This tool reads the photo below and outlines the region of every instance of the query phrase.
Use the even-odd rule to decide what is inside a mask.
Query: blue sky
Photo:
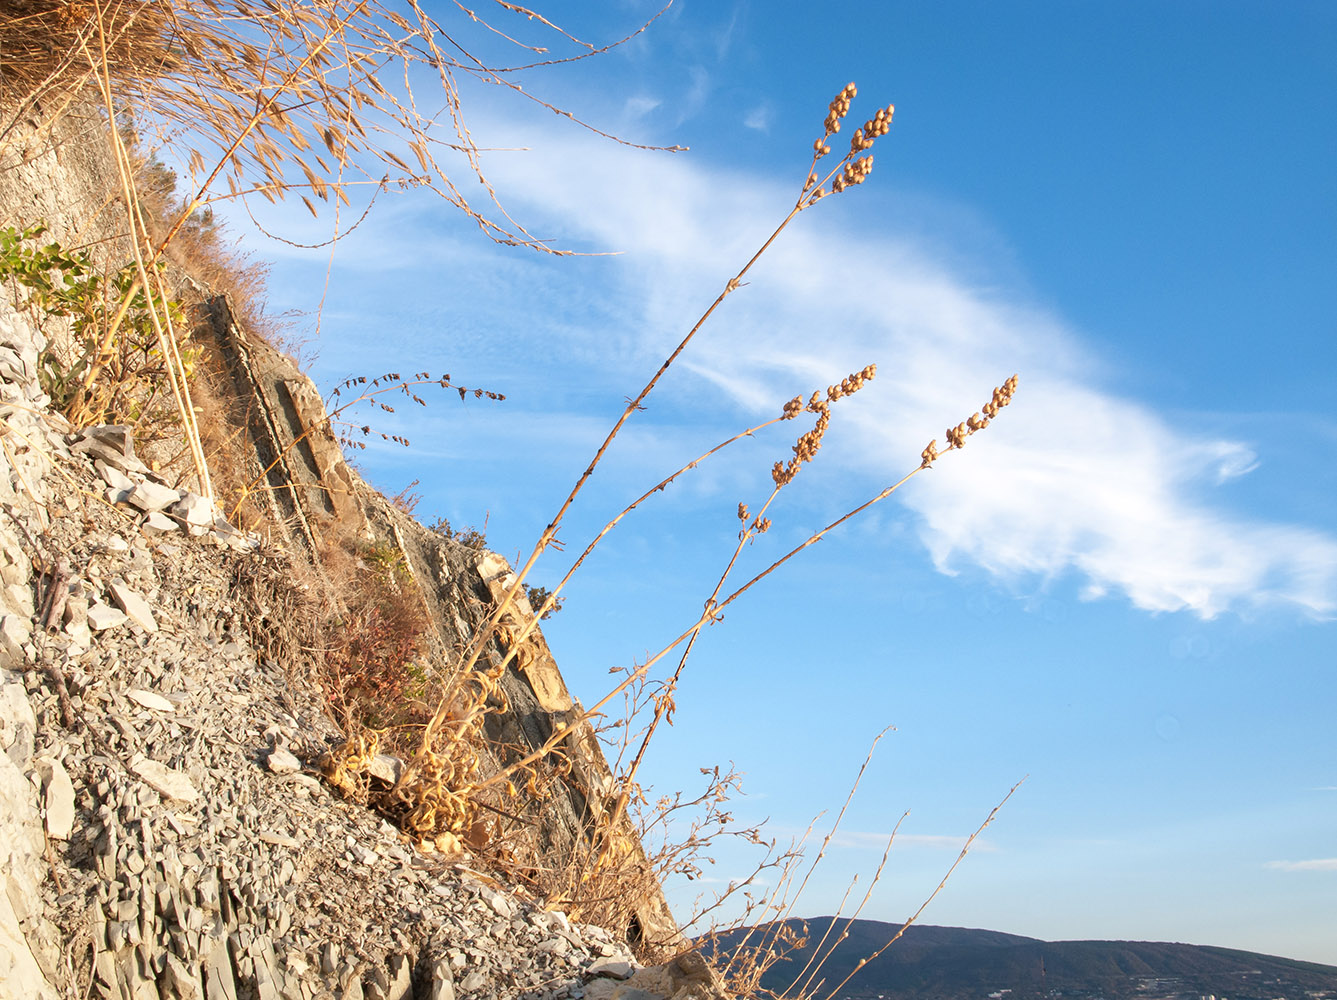
[[[387,198],[336,253],[310,371],[326,387],[349,375],[426,369],[507,394],[505,404],[439,399],[380,425],[413,440],[411,449],[370,448],[357,460],[388,494],[419,480],[420,516],[482,526],[498,552],[527,551],[622,406],[793,203],[829,100],[850,79],[860,85],[852,121],[894,101],[897,115],[868,182],[803,213],[630,424],[562,533],[570,554],[623,504],[675,466],[810,391],[876,361],[878,379],[836,408],[821,456],[776,503],[773,530],[745,555],[754,568],[917,465],[920,448],[974,411],[1015,370],[1020,392],[995,424],[863,518],[816,545],[706,632],[685,675],[675,725],[652,750],[645,775],[660,791],[692,786],[700,767],[733,760],[748,776],[735,812],[785,838],[839,805],[872,737],[893,725],[800,912],[830,913],[855,872],[872,873],[886,832],[911,809],[866,917],[903,920],[936,884],[966,837],[1017,779],[1030,776],[923,919],[1045,937],[1161,939],[1236,947],[1337,964],[1337,506],[1337,425],[1330,406],[1337,379],[1337,62],[1337,10],[1327,3],[850,3],[819,11],[810,4],[679,1],[644,34],[604,57],[529,74],[525,88],[630,141],[691,146],[679,155],[627,149],[486,87],[465,90],[466,116],[480,146],[520,147],[483,161],[507,209],[535,233],[595,256],[556,258],[491,245],[450,209],[416,193]],[[572,688],[589,704],[609,686],[608,668],[645,656],[690,623],[732,548],[736,503],[764,500],[772,461],[789,455],[792,423],[725,453],[621,526],[570,588],[566,608],[544,628]],[[273,262],[271,306],[311,310],[319,303],[328,261],[279,244],[256,244]],[[631,30],[656,7],[628,0],[544,8],[566,30],[602,44]],[[746,854],[725,850],[710,876],[725,882],[746,870]],[[329,223],[291,215],[279,220],[299,240]],[[541,562],[534,582],[553,582],[565,569],[560,553]],[[498,23],[555,46],[532,22]]]

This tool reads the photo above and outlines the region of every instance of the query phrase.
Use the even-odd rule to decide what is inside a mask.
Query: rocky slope
[[[677,931],[657,890],[637,901],[631,926],[612,929],[580,925],[466,861],[425,853],[368,810],[332,795],[312,765],[338,739],[312,683],[252,647],[259,610],[235,589],[238,578],[291,573],[328,519],[352,520],[370,538],[399,546],[426,596],[437,654],[445,659],[473,629],[510,570],[498,557],[464,551],[427,531],[363,485],[344,467],[309,383],[273,350],[247,339],[223,303],[216,303],[212,327],[243,404],[237,426],[258,469],[280,454],[267,495],[277,507],[268,539],[237,530],[207,501],[150,470],[124,427],[71,428],[50,412],[35,375],[45,333],[0,294],[0,810],[0,998],[67,997],[310,1000],[319,997],[680,997],[717,995],[711,972],[690,953],[662,966],[638,970],[625,935],[673,940]],[[611,777],[591,733],[579,728],[566,742],[576,767],[548,801],[531,804],[554,864],[581,845],[600,809]],[[57,233],[79,228],[71,219],[96,181],[97,157],[71,158],[58,142],[23,165],[23,183],[0,192],[7,220],[32,222],[30,197]],[[504,679],[511,710],[494,721],[497,734],[515,745],[537,745],[576,707],[540,638]]]

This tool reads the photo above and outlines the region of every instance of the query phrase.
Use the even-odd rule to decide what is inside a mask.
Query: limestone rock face
[[[40,895],[38,886],[44,872],[44,842],[37,790],[24,774],[32,752],[36,721],[20,678],[6,670],[0,677],[0,744],[9,741],[0,755],[0,997],[57,1000],[58,995],[47,979],[41,964],[29,944],[28,933],[37,931],[42,914],[33,908]]]

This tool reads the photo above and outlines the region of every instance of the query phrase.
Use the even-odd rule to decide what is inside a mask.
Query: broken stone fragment
[[[121,425],[103,425],[89,428],[68,436],[71,452],[87,454],[95,460],[100,460],[124,473],[143,474],[149,470],[135,455],[132,435],[129,427]]]
[[[25,769],[34,750],[36,731],[36,719],[26,695],[21,674],[4,671],[0,673],[0,747],[17,767]]]
[[[133,621],[148,632],[158,632],[158,625],[148,604],[142,597],[127,587],[123,582],[113,581],[108,588],[113,600],[125,613]]]
[[[128,502],[142,511],[149,512],[160,511],[177,503],[180,498],[180,493],[176,490],[147,479],[136,485],[127,498]]]
[[[404,767],[403,761],[397,757],[384,754],[378,754],[367,764],[367,771],[369,775],[392,786],[397,783]]]
[[[407,955],[396,955],[391,957],[389,964],[389,973],[390,983],[386,991],[388,1000],[412,1000],[413,995],[412,982],[412,966]]]
[[[199,795],[189,777],[156,761],[145,759],[132,765],[132,770],[146,783],[164,797],[191,804],[198,799]]]
[[[47,834],[51,839],[68,840],[72,832],[75,816],[74,788],[71,780],[60,760],[50,757],[40,757],[34,763],[43,786],[45,819]]]
[[[21,647],[31,639],[32,626],[30,620],[16,615],[5,615],[0,620],[0,665],[7,668],[26,669],[26,657]]]
[[[633,965],[627,961],[604,958],[596,961],[587,968],[586,974],[592,977],[606,977],[618,980],[625,980],[631,977],[634,971]]]
[[[175,711],[175,705],[165,697],[154,692],[141,689],[130,689],[125,692],[127,697],[146,708],[169,713]]]
[[[177,503],[173,505],[169,511],[171,515],[187,525],[193,527],[205,527],[212,526],[217,515],[216,511],[212,502],[205,498],[190,492],[186,492]]]
[[[288,751],[280,747],[271,750],[267,756],[266,764],[271,772],[277,774],[290,774],[301,770],[301,762],[297,757]]]
[[[107,485],[113,489],[127,493],[133,490],[136,484],[134,480],[130,479],[126,474],[119,469],[99,459],[94,462],[95,469]]]
[[[87,614],[87,625],[94,631],[101,631],[124,624],[128,619],[126,614],[118,609],[106,604],[98,603],[90,605]]]
[[[455,993],[453,977],[448,962],[443,959],[433,964],[430,991],[430,1000],[455,1000]],[[472,979],[480,975],[472,972],[461,985],[462,989],[467,990],[481,986],[482,982],[475,984],[471,983]]]
[[[141,528],[145,534],[154,535],[164,534],[178,530],[177,522],[159,511],[152,511],[145,519]]]

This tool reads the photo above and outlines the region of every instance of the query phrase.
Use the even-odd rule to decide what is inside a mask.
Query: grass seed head
[[[1018,376],[1014,374],[1000,386],[994,389],[990,401],[965,421],[947,429],[944,433],[948,443],[947,450],[957,450],[963,448],[967,438],[977,432],[986,428],[1001,409],[1009,404],[1017,388]],[[921,454],[921,468],[928,468],[943,453],[938,450],[936,439],[931,441]]]
[[[838,132],[840,128],[840,122],[849,112],[852,100],[857,94],[857,86],[852,82],[844,87],[833,99],[828,106],[828,115],[824,123],[825,129],[825,137]]]

